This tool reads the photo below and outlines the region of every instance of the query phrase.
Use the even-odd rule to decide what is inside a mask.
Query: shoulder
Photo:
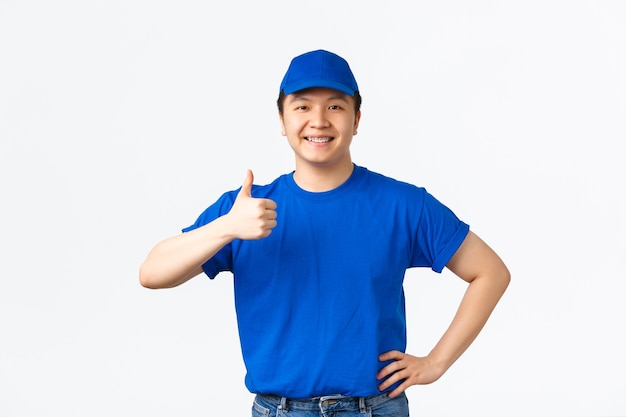
[[[425,188],[420,186],[385,175],[378,172],[372,171],[364,167],[356,166],[363,178],[363,184],[370,190],[378,190],[382,192],[399,195],[422,195],[426,192]]]
[[[258,198],[267,198],[273,194],[275,194],[282,186],[283,188],[284,178],[289,174],[285,174],[278,177],[270,183],[261,185],[253,183],[251,192],[253,197]],[[234,203],[242,187],[240,185],[238,188],[229,190],[222,193],[213,203],[208,209],[214,208],[222,213],[229,210]]]
[[[285,192],[285,188],[288,181],[288,179],[291,174],[283,174],[273,180],[269,183],[265,184],[253,184],[252,189],[252,196],[256,198],[270,198]],[[241,188],[241,187],[234,191],[235,195],[236,196]]]

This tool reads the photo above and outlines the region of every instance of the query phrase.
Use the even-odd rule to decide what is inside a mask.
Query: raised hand
[[[227,216],[231,221],[232,232],[235,238],[246,240],[254,240],[264,238],[270,235],[272,230],[277,224],[276,203],[270,199],[258,198],[252,197],[251,193],[254,177],[252,171],[248,170],[242,186],[233,206]]]

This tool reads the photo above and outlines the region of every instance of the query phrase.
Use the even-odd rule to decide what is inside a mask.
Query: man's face
[[[282,130],[282,135],[287,137],[290,145],[296,154],[296,167],[304,168],[303,164],[318,167],[335,167],[352,165],[349,149],[353,137],[356,133],[360,117],[360,111],[355,114],[353,98],[336,90],[324,88],[310,88],[286,96],[280,121]]]

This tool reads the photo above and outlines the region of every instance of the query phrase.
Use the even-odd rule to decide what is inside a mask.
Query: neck
[[[349,163],[342,164],[341,166],[330,167],[304,166],[297,166],[294,175],[294,180],[299,187],[307,191],[314,192],[320,192],[329,191],[336,188],[345,182],[351,175],[354,169],[353,163],[350,160]]]

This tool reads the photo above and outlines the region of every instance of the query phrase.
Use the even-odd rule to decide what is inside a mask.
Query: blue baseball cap
[[[328,88],[337,90],[346,94],[352,96],[359,91],[357,83],[351,70],[346,60],[335,54],[325,50],[320,49],[302,54],[292,59],[288,69],[280,85],[280,91],[287,95],[307,88],[318,87]]]

